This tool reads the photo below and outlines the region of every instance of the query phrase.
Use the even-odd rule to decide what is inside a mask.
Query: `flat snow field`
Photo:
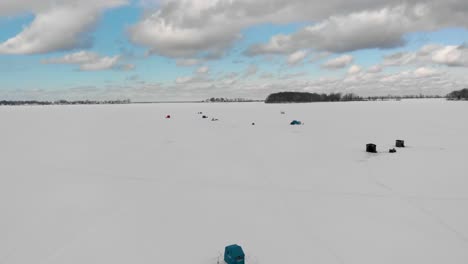
[[[265,264],[326,263],[347,264],[464,264],[468,263],[468,102],[450,102],[443,100],[406,100],[400,101],[268,105],[260,103],[205,104],[153,104],[74,106],[34,106],[0,107],[0,264],[134,264],[214,264],[226,245],[238,243],[245,249],[246,263]],[[405,139],[407,147],[394,154],[387,153],[397,139]],[[364,151],[366,143],[376,143],[380,154],[369,154]],[[289,126],[293,118],[305,123],[301,126]],[[208,115],[210,119],[202,119],[198,111]]]

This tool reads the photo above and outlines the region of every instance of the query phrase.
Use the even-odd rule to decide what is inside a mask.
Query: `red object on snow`
[[[168,115],[167,114],[166,119],[170,119],[171,117],[172,116]]]

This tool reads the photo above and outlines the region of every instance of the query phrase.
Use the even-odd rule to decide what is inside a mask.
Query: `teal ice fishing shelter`
[[[302,125],[302,122],[297,120],[293,120],[290,124],[291,125]]]
[[[242,249],[239,245],[235,244],[234,245],[230,245],[225,247],[224,260],[227,264],[245,264],[245,255]]]

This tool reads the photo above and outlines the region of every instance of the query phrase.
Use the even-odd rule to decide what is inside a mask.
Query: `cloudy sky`
[[[453,90],[468,87],[468,1],[462,0],[417,1],[401,0],[220,0],[0,0],[0,99],[32,99],[43,100],[66,99],[120,99],[129,98],[135,101],[170,100],[197,100],[212,97],[238,97],[262,99],[271,92],[288,90],[293,91],[357,93],[362,96],[396,94],[445,94]]]

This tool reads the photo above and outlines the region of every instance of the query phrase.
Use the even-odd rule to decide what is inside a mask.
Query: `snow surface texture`
[[[246,263],[290,264],[299,263],[413,264],[468,263],[468,139],[468,103],[437,100],[408,100],[397,102],[367,102],[267,105],[260,103],[225,104],[165,104],[88,106],[0,107],[0,264],[45,264],[100,264],[109,263],[214,264],[226,245],[236,243],[242,245],[246,254]],[[397,139],[404,139],[407,147],[394,154],[387,153]],[[376,143],[380,154],[365,153],[365,143]],[[289,126],[293,118],[305,123],[301,126]],[[210,118],[202,120],[199,110]]]

